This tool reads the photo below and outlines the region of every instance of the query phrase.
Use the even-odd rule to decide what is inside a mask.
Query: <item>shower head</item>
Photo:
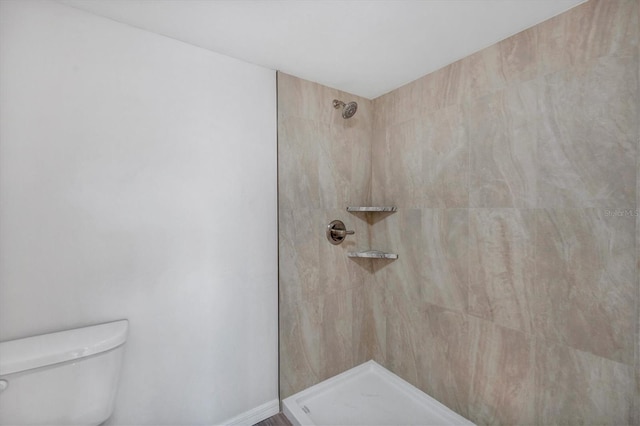
[[[343,119],[348,119],[354,116],[357,110],[357,103],[355,102],[350,102],[346,104],[343,102],[336,99],[333,100],[333,105],[335,109],[343,108],[342,115]]]

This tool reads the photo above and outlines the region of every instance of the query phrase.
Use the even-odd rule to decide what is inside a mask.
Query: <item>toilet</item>
[[[128,320],[121,320],[97,325],[8,341],[0,342],[0,426],[38,425],[93,426],[105,422],[113,412],[123,351],[128,331]]]

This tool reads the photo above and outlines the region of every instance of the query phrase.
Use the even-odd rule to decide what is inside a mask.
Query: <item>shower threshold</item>
[[[302,391],[283,400],[283,412],[294,426],[311,425],[373,426],[378,425],[475,425],[471,422],[373,361],[369,361]]]

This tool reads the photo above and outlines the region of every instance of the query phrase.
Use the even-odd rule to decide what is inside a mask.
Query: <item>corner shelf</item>
[[[346,256],[353,258],[361,258],[382,259],[397,259],[399,254],[392,253],[388,253],[376,250],[368,250],[370,251],[352,252],[348,252]]]
[[[365,250],[367,251],[349,252],[346,255],[351,258],[385,259],[393,260],[398,259],[398,254],[394,253],[390,253],[378,250]],[[397,206],[347,206],[346,211],[354,213],[392,213],[397,211]],[[382,219],[388,215],[375,215],[378,219]],[[374,216],[367,215],[369,220],[373,219]]]
[[[348,206],[347,209],[348,212],[393,212],[397,211],[397,206]]]

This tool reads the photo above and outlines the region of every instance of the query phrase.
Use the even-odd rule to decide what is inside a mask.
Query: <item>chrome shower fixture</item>
[[[348,119],[354,116],[357,110],[357,103],[353,101],[346,104],[340,100],[334,99],[333,102],[333,107],[336,109],[343,108],[342,115],[343,119]]]

